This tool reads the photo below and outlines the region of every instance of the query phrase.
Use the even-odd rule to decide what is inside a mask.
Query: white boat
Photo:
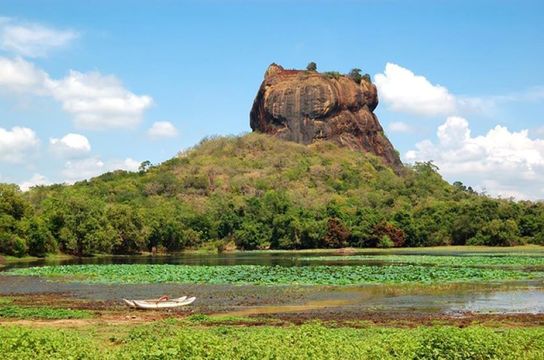
[[[159,298],[161,299],[138,300],[132,300],[122,299],[128,306],[133,307],[144,309],[170,308],[183,306],[188,305],[192,303],[196,300],[196,297],[187,298],[187,296],[183,296],[183,297],[171,299],[167,299]]]

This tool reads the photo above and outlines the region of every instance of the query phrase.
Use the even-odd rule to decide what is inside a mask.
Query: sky
[[[143,160],[159,163],[196,144],[205,136],[249,133],[249,111],[268,64],[275,62],[287,68],[303,68],[311,61],[317,62],[318,70],[347,72],[356,67],[371,75],[378,88],[380,103],[375,112],[404,162],[433,161],[447,181],[460,181],[490,195],[520,199],[544,199],[544,1],[439,1],[370,0],[366,1],[275,1],[257,0],[141,1],[1,0],[0,5],[0,182],[14,182],[24,190],[37,184],[70,183],[116,169],[135,171]]]

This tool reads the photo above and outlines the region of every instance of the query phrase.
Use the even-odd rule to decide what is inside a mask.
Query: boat
[[[178,298],[170,299],[166,297],[162,297],[158,299],[138,300],[134,300],[122,299],[128,306],[143,309],[173,308],[188,305],[192,303],[196,300],[196,297],[190,297],[185,296]]]

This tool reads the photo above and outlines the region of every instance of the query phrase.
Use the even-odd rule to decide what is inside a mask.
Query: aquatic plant
[[[339,261],[362,262],[376,261],[395,264],[408,264],[444,266],[483,267],[514,267],[519,268],[544,266],[544,256],[532,255],[511,255],[513,254],[504,255],[494,254],[490,255],[480,254],[476,255],[466,254],[461,256],[409,255],[352,255],[330,256],[324,256],[304,257],[300,260],[307,261],[317,261],[335,262]]]
[[[18,275],[31,275],[44,276],[55,279],[101,283],[191,283],[236,284],[287,285],[293,284],[308,285],[347,285],[401,283],[440,283],[447,282],[505,280],[540,278],[544,277],[542,273],[492,268],[458,267],[434,267],[396,264],[387,266],[328,266],[327,265],[294,267],[250,265],[216,266],[168,265],[142,265],[138,264],[126,265],[113,264],[111,265],[72,265],[23,268],[10,270],[7,274]]]

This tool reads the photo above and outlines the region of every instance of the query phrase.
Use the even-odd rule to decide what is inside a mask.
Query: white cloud
[[[60,139],[56,138],[50,138],[50,148],[52,152],[60,156],[73,158],[74,157],[79,157],[85,155],[91,151],[91,146],[88,140],[85,136],[79,134],[69,133]]]
[[[403,122],[391,122],[388,126],[389,131],[394,132],[404,133],[411,132],[413,129],[407,124]]]
[[[494,107],[498,97],[468,97],[455,95],[449,92],[447,88],[438,84],[432,84],[428,79],[423,76],[414,74],[412,71],[396,64],[391,63],[387,63],[383,74],[381,73],[375,75],[375,83],[378,89],[380,98],[394,111],[426,116],[449,115],[471,112],[488,112]]]
[[[67,161],[61,173],[67,183],[73,183],[82,180],[92,178],[107,172],[116,170],[137,171],[140,164],[141,163],[131,158],[127,158],[124,160],[112,160],[104,162],[99,157],[92,157],[83,159]]]
[[[165,121],[159,121],[154,123],[148,131],[148,136],[153,139],[167,138],[176,137],[178,132],[175,126],[171,122]]]
[[[40,185],[47,185],[51,184],[48,179],[44,176],[40,174],[36,173],[29,180],[25,181],[20,184],[19,185],[22,191],[27,191],[32,187]]]
[[[0,57],[0,90],[5,90],[9,92],[40,94],[45,92],[44,85],[48,79],[48,75],[44,72],[37,68],[31,63],[19,58],[11,59]]]
[[[25,127],[14,127],[10,130],[0,128],[0,161],[15,163],[23,162],[28,155],[36,150],[39,143],[39,140],[33,130]]]
[[[398,65],[391,63],[387,63],[383,74],[375,74],[375,82],[380,96],[394,111],[405,112],[421,115],[429,115],[450,114],[454,112],[456,108],[456,99],[445,87],[438,85],[434,85],[424,77],[416,75],[411,71]]]
[[[83,128],[97,129],[114,128],[132,128],[140,122],[144,111],[152,105],[152,98],[146,95],[138,96],[125,89],[119,80],[114,76],[105,76],[97,72],[85,73],[70,71],[68,76],[58,81],[52,81],[47,84],[54,97],[63,104],[63,109],[74,116],[76,125]]]
[[[50,96],[60,102],[64,110],[73,116],[76,125],[82,128],[95,129],[126,128],[133,128],[141,121],[144,111],[152,105],[152,98],[146,95],[136,95],[125,88],[119,80],[113,75],[103,75],[97,72],[83,73],[72,71],[65,77],[59,80],[51,79],[49,75],[32,64],[20,58],[12,59],[0,57],[0,91],[4,90],[9,93],[16,92],[25,94]]]
[[[110,161],[107,165],[108,169],[107,171],[121,170],[132,171],[137,171],[141,163],[141,162],[138,161],[131,158],[127,158],[121,161],[117,160],[118,161]]]
[[[51,50],[65,47],[71,42],[78,37],[77,33],[71,30],[61,30],[34,23],[22,23],[10,18],[2,18],[0,22],[0,48],[7,51],[20,55],[28,57],[39,57],[46,56]]]
[[[407,152],[405,157],[409,162],[433,160],[440,168],[440,172],[451,181],[459,180],[467,184],[477,185],[479,189],[486,189],[490,194],[507,197],[512,196],[522,199],[544,199],[544,139],[530,139],[527,130],[512,132],[505,127],[498,125],[481,136],[472,136],[468,121],[459,117],[448,117],[445,123],[440,126],[437,131],[438,143],[426,140],[416,144],[416,149]]]

